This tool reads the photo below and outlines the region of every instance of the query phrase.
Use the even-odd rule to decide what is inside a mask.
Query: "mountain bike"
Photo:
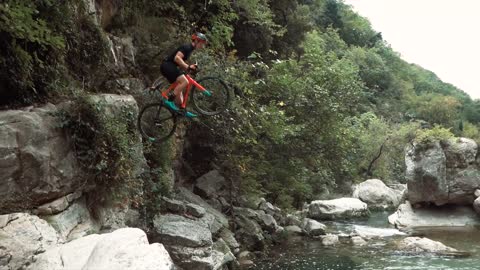
[[[181,111],[174,110],[163,104],[169,97],[169,93],[173,91],[178,83],[174,82],[167,88],[162,91],[163,85],[158,80],[154,82],[150,91],[161,91],[161,99],[157,102],[151,103],[144,106],[141,110],[138,117],[138,125],[140,132],[144,138],[151,142],[163,142],[173,135],[177,126],[178,119],[186,116],[181,112],[186,112],[190,96],[195,112],[201,115],[209,116],[218,115],[227,109],[230,103],[231,95],[226,83],[216,77],[205,77],[197,81],[192,78],[193,74],[190,72],[185,75],[188,81],[188,84],[183,92],[183,102],[180,106]]]

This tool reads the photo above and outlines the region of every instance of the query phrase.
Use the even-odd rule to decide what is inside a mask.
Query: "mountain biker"
[[[168,100],[164,101],[165,105],[171,109],[178,112],[183,113],[188,117],[195,117],[196,115],[190,112],[187,112],[179,108],[183,102],[183,97],[182,93],[188,84],[188,80],[185,76],[186,72],[197,69],[197,64],[187,64],[186,62],[195,49],[202,49],[207,43],[207,37],[202,33],[198,32],[193,34],[191,38],[192,42],[179,47],[171,54],[165,58],[160,67],[162,75],[171,83],[176,82],[178,83],[173,92],[173,95],[169,96]]]

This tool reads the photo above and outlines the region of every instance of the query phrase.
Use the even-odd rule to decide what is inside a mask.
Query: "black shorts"
[[[172,83],[176,81],[178,77],[186,73],[180,70],[178,66],[174,63],[169,61],[166,61],[162,63],[160,68],[162,75],[166,77],[169,82]]]

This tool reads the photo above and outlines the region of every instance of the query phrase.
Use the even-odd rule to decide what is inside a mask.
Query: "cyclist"
[[[179,47],[171,54],[165,58],[161,65],[161,73],[170,83],[177,82],[178,84],[175,88],[172,95],[166,100],[164,102],[166,106],[173,110],[181,113],[188,117],[196,117],[196,115],[190,112],[187,112],[179,108],[183,102],[183,97],[182,93],[188,84],[187,78],[185,77],[185,73],[191,70],[196,70],[198,65],[192,64],[187,64],[186,62],[195,49],[201,49],[207,44],[207,37],[202,33],[198,32],[192,35],[192,42]]]

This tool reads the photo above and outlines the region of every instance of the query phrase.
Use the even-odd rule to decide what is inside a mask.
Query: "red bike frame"
[[[188,74],[184,75],[187,79],[188,83],[185,90],[183,92],[183,103],[181,104],[181,108],[185,110],[187,102],[188,101],[189,93],[193,85],[194,86],[199,90],[204,92],[206,89],[198,83]],[[178,84],[178,82],[174,82],[165,90],[161,92],[161,94],[164,98],[168,99],[168,94],[171,90],[172,92]]]

